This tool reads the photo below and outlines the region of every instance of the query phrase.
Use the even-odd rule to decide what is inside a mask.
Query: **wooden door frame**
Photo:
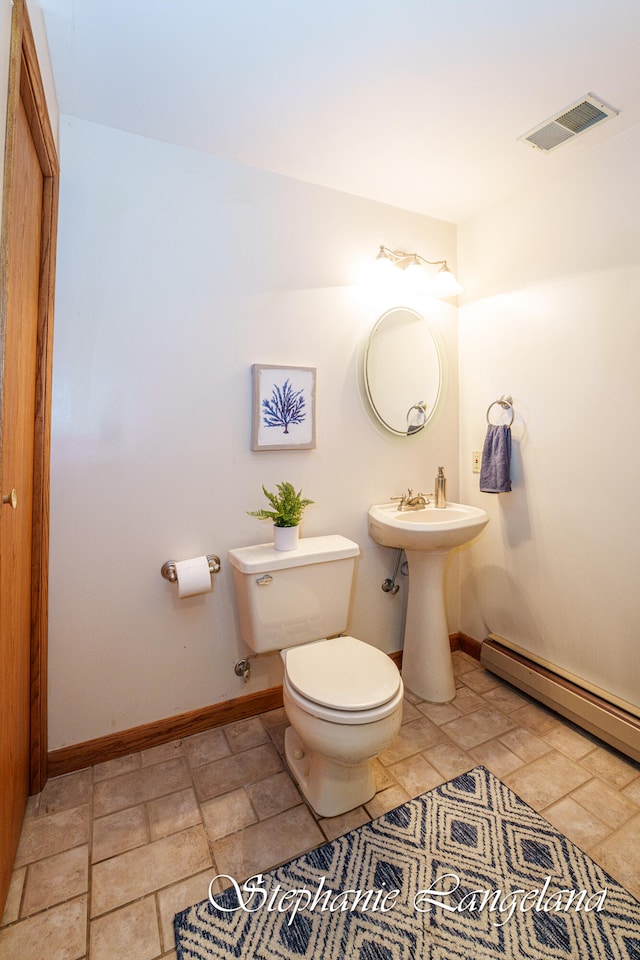
[[[0,412],[3,404],[3,381],[7,311],[7,284],[9,264],[9,228],[14,177],[16,122],[20,98],[23,102],[43,175],[43,195],[38,310],[34,452],[31,594],[31,648],[30,793],[39,793],[47,779],[48,728],[47,715],[49,509],[50,427],[56,236],[59,182],[59,164],[31,27],[25,0],[14,0],[11,40],[0,249]],[[0,491],[4,489],[0,458]],[[0,451],[2,440],[2,419],[0,415]]]

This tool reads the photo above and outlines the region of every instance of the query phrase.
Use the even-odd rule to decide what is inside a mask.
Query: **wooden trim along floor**
[[[211,728],[254,716],[281,707],[283,703],[281,685],[269,689],[215,704],[87,741],[54,750],[48,754],[48,775],[53,777],[72,772],[164,743],[196,734]],[[451,650],[460,650],[479,660],[481,643],[461,633],[450,635]],[[389,655],[400,669],[402,661],[402,650]]]

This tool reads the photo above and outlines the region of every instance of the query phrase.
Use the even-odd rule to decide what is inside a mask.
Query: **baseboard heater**
[[[634,760],[640,762],[640,718],[632,712],[632,705],[611,702],[599,693],[581,686],[578,679],[555,672],[551,667],[537,662],[499,636],[492,634],[482,643],[480,659],[484,667]]]

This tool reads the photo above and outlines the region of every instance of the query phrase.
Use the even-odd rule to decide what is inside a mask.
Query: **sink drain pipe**
[[[399,568],[404,576],[408,574],[408,564],[406,559],[401,568],[400,566],[403,549],[398,549],[394,571],[392,577],[384,579],[381,586],[383,591],[395,595],[399,590],[399,586],[396,582]]]

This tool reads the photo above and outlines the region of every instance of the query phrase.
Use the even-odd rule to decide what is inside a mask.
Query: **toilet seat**
[[[404,691],[399,671],[393,662],[385,653],[353,637],[344,636],[286,649],[284,686],[287,693],[300,707],[313,715],[336,723],[357,724],[369,723],[390,715],[402,700]]]

